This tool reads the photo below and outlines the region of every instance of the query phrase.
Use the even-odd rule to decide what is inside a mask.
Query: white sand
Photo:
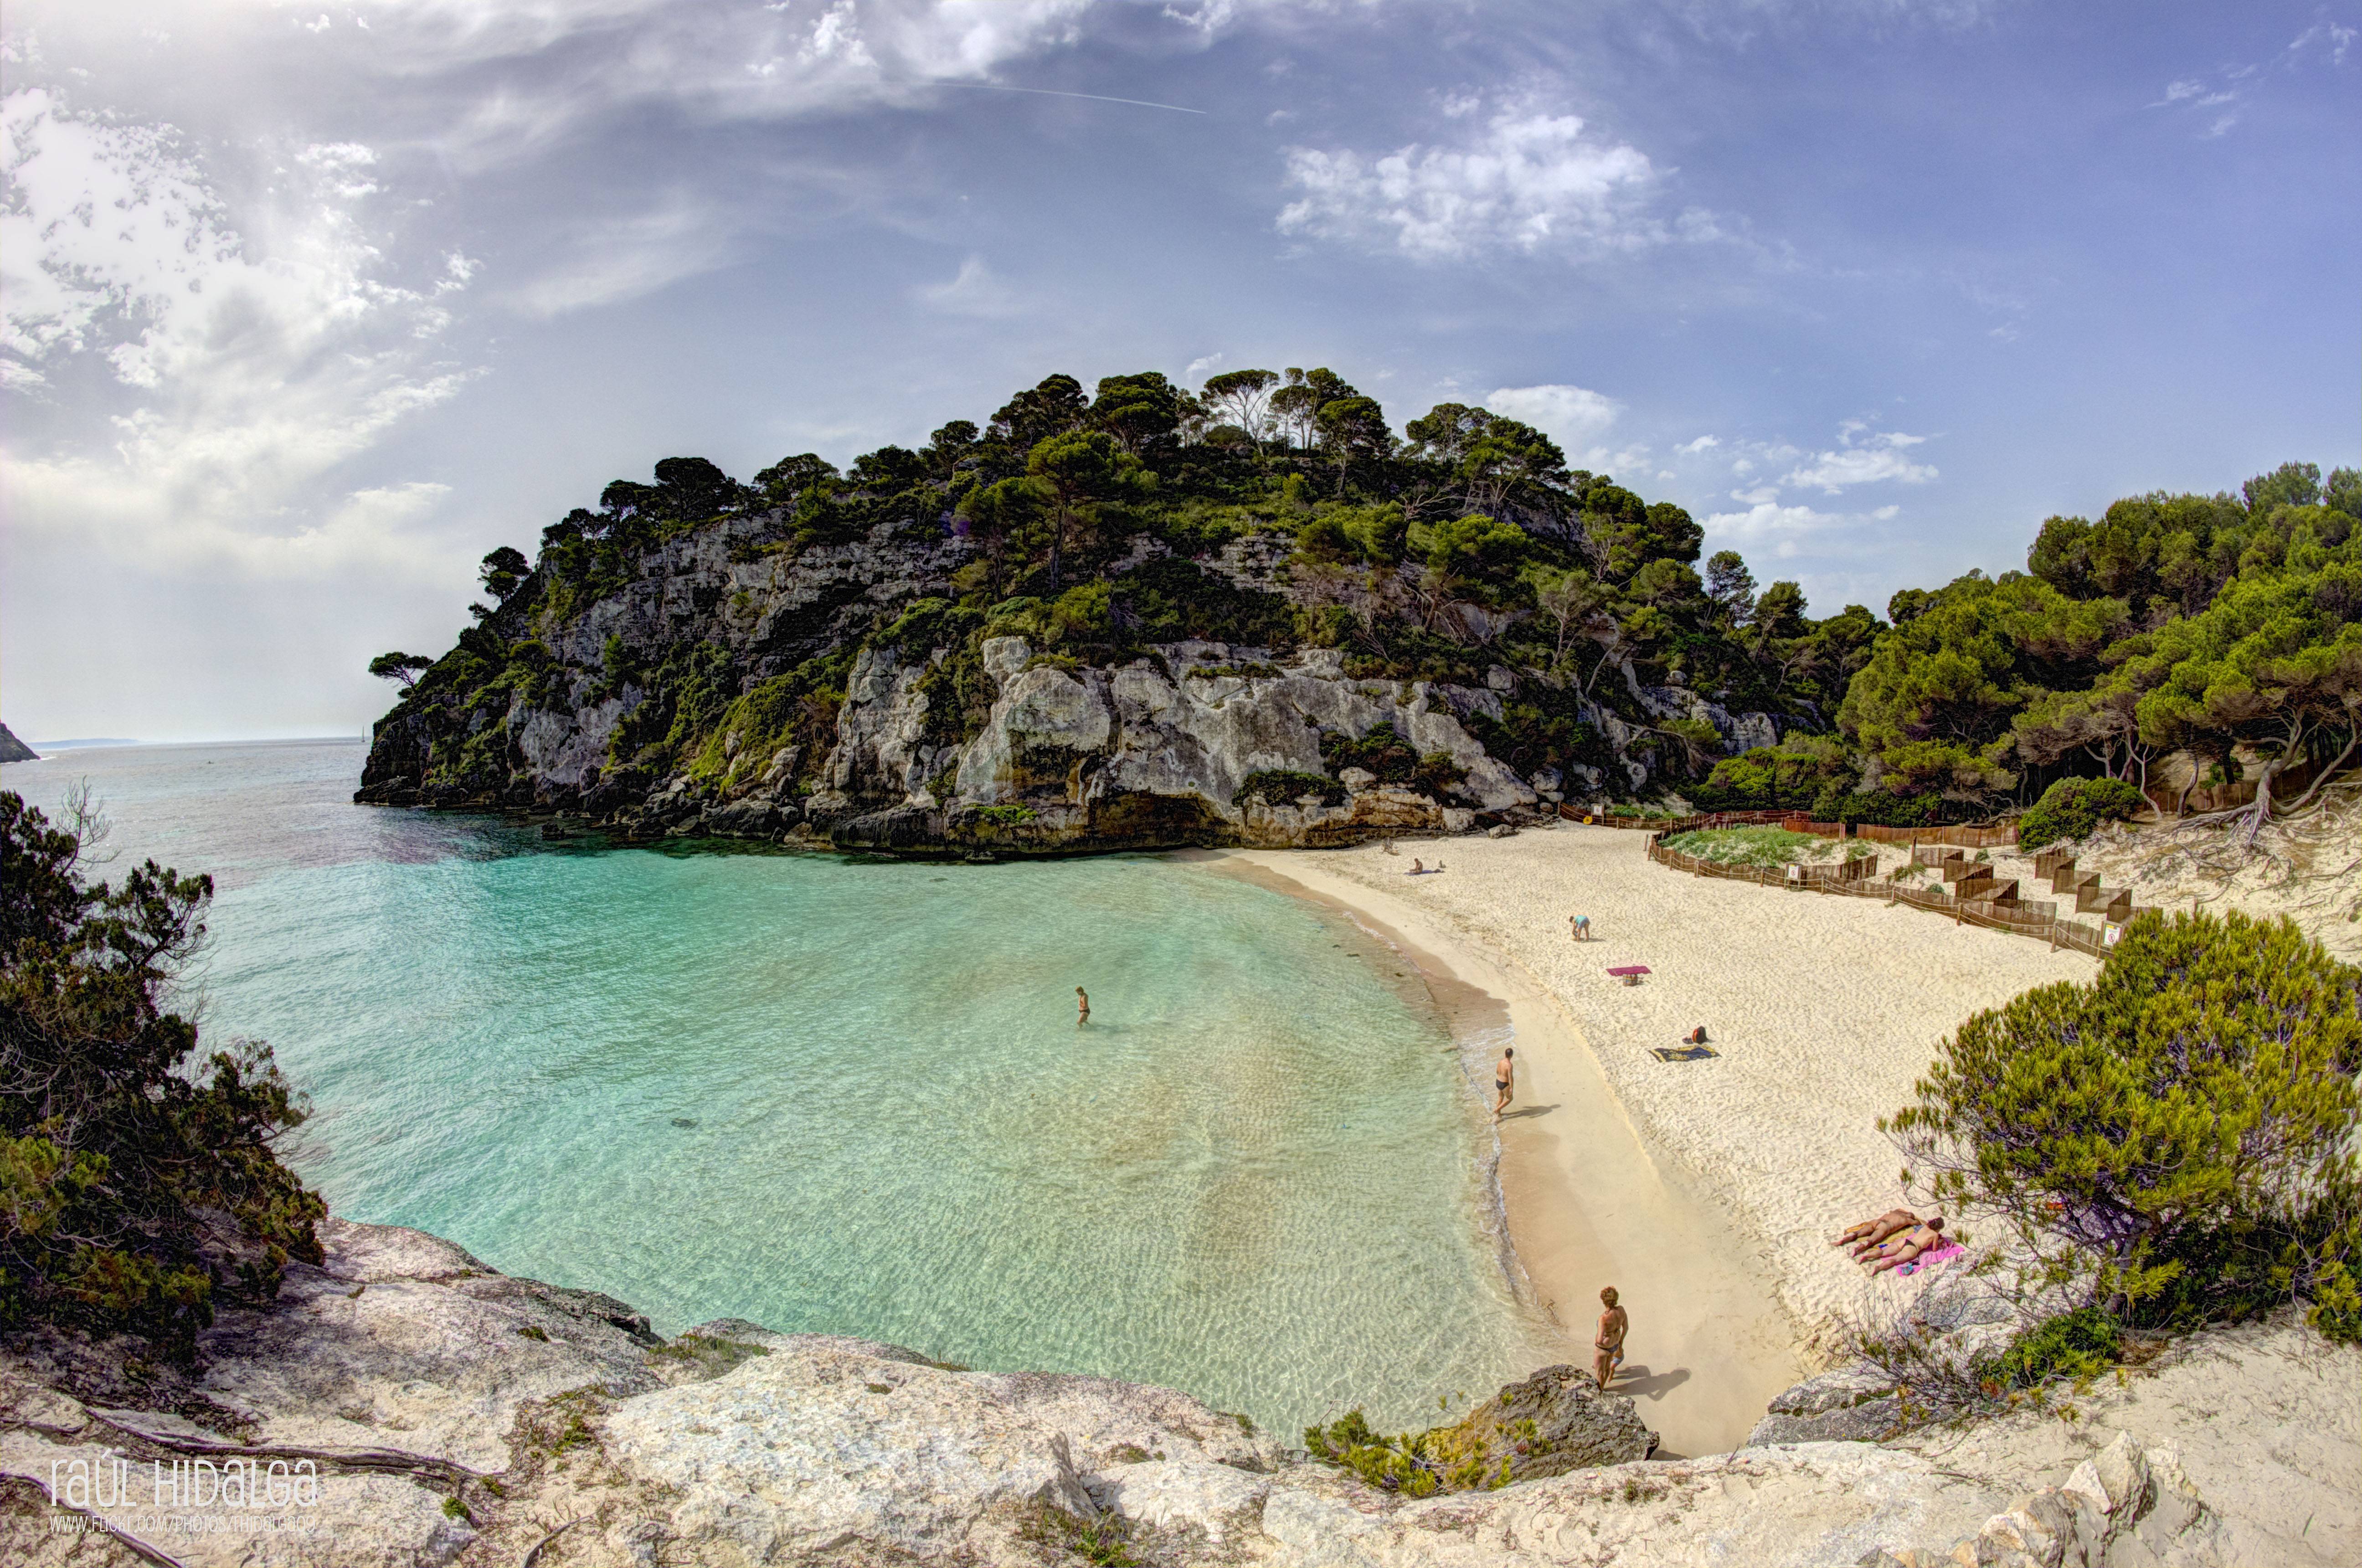
[[[2016,1492],[2030,1475],[2057,1476],[2103,1446],[2118,1431],[2130,1431],[2145,1444],[2171,1444],[2208,1505],[2223,1517],[2227,1561],[2246,1568],[2311,1568],[2362,1562],[2362,1348],[2333,1345],[2285,1319],[2270,1324],[2215,1330],[2180,1341],[2158,1362],[2140,1372],[2103,1376],[2081,1392],[2061,1389],[2047,1408],[2032,1408],[1966,1428],[1931,1426],[1895,1441],[1953,1472],[1985,1481],[1998,1493]]]
[[[2091,978],[2095,961],[2013,934],[1962,926],[1910,907],[1691,877],[1648,862],[1641,833],[1568,824],[1500,839],[1400,840],[1394,856],[1374,848],[1245,857],[1353,903],[1355,888],[1434,932],[1443,953],[1508,971],[1547,997],[1573,1028],[1572,1049],[1589,1058],[1648,1155],[1671,1166],[1675,1185],[1705,1196],[1727,1213],[1754,1254],[1729,1259],[1730,1273],[1762,1276],[1794,1320],[1790,1330],[1808,1364],[1853,1317],[1892,1308],[1925,1281],[1870,1281],[1826,1240],[1845,1224],[1903,1202],[1899,1155],[1874,1123],[1907,1102],[1944,1037],[1965,1017],[2042,983]],[[1560,1203],[1592,1213],[1615,1210],[1626,1194],[1595,1188],[1540,1197],[1509,1186],[1511,1231],[1538,1283],[1557,1288],[1562,1314],[1587,1339],[1589,1284],[1548,1279],[1527,1246],[1542,1205]],[[1648,1054],[1703,1024],[1718,1056],[1668,1065]],[[1529,1053],[1555,1088],[1580,1085],[1588,1064],[1552,1061],[1561,1047],[1541,1037]],[[1644,963],[1653,972],[1637,988],[1609,980],[1606,967]],[[1589,914],[1595,940],[1576,946],[1567,933],[1570,914]],[[1579,1109],[1560,1103],[1526,1125],[1541,1133]],[[1414,856],[1450,867],[1441,876],[1404,877]],[[1629,1295],[1655,1295],[1639,1276],[1615,1281]],[[1698,1364],[1696,1375],[1756,1379]],[[1760,1355],[1760,1348],[1730,1344],[1725,1356]],[[1667,1236],[1657,1255],[1697,1238]]]

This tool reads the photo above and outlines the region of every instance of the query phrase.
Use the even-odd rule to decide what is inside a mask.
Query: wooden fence
[[[1662,834],[1652,834],[1647,843],[1648,858],[1669,867],[1703,877],[1751,882],[1761,886],[1870,899],[1950,915],[1955,922],[2046,941],[2053,948],[2068,948],[2096,957],[2104,956],[2106,944],[2103,931],[2080,922],[2058,919],[2046,905],[2041,911],[1958,898],[1941,889],[1907,888],[1894,882],[1871,880],[1868,858],[1838,866],[1772,868],[1724,866],[1663,847]]]
[[[2014,848],[2016,836],[2014,825],[1898,828],[1862,823],[1816,823],[1804,813],[1772,811],[1736,811],[1680,817],[1617,817],[1562,804],[1559,809],[1562,818],[1598,825],[1642,830],[1652,833],[1674,833],[1738,826],[1775,826],[1827,838],[1857,837],[1873,842],[1909,846],[1945,845],[1967,849]]]

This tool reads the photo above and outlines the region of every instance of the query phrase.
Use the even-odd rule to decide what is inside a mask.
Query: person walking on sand
[[[1507,1047],[1496,1066],[1496,1101],[1494,1112],[1494,1121],[1497,1123],[1503,1112],[1514,1099],[1514,1046]]]
[[[1624,1344],[1628,1330],[1628,1316],[1618,1303],[1618,1292],[1614,1286],[1602,1288],[1600,1295],[1604,1307],[1595,1342],[1595,1373],[1598,1387],[1603,1393],[1624,1360]]]
[[[1078,1007],[1078,1027],[1087,1024],[1090,1011],[1089,1001],[1085,988],[1079,986],[1076,988]]]

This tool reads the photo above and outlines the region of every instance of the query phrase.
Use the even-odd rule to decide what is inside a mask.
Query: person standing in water
[[[1087,1024],[1090,1010],[1087,995],[1084,988],[1079,986],[1076,988],[1078,1007],[1078,1027]]]
[[[1595,1342],[1595,1371],[1598,1388],[1604,1392],[1624,1358],[1624,1343],[1628,1329],[1628,1316],[1618,1303],[1618,1292],[1614,1286],[1602,1288],[1600,1295],[1604,1307]]]
[[[1514,1046],[1507,1047],[1496,1066],[1496,1102],[1494,1112],[1494,1119],[1497,1123],[1503,1112],[1512,1100],[1514,1093]]]

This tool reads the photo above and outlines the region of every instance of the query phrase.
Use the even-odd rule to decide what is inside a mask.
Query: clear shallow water
[[[605,1290],[647,1311],[665,1333],[726,1314],[781,1330],[864,1333],[981,1366],[1082,1371],[1171,1385],[1285,1430],[1360,1402],[1381,1422],[1406,1422],[1444,1391],[1484,1392],[1534,1365],[1540,1332],[1504,1277],[1483,1167],[1492,1144],[1453,1043],[1407,966],[1337,919],[1201,866],[1152,857],[952,867],[775,854],[564,849],[496,823],[349,806],[357,743],[93,750],[0,771],[0,783],[45,806],[85,776],[114,823],[118,864],[149,855],[217,877],[211,950],[191,980],[210,1032],[265,1037],[317,1107],[293,1157],[340,1214],[445,1234],[505,1271]],[[1091,990],[1092,1023],[1075,1026],[1075,985]]]

